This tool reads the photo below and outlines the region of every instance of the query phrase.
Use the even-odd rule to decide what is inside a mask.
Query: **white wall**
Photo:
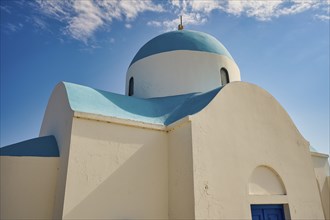
[[[59,172],[57,181],[56,186],[56,194],[53,217],[56,219],[60,219],[62,217],[63,207],[64,195],[66,184],[67,170],[67,166],[69,155],[70,143],[73,112],[70,107],[67,96],[66,89],[63,83],[59,83],[55,88],[51,96],[46,109],[40,132],[40,136],[54,135],[56,139],[59,149],[60,158],[59,159]]]
[[[195,51],[177,51],[165,52],[147,57],[136,62],[128,69],[126,80],[126,94],[128,94],[128,88],[129,80],[133,75],[134,79],[134,96],[144,98],[168,96],[196,92],[206,92],[221,86],[220,73],[220,68],[225,67],[228,71],[230,81],[240,81],[240,73],[238,67],[234,61],[226,56],[211,53]]]
[[[324,219],[320,197],[318,191],[307,141],[302,137],[285,111],[269,93],[254,85],[241,82],[236,82],[226,85],[209,105],[198,114],[192,117],[192,125],[195,204],[195,218],[200,219],[251,219],[250,204],[289,204],[289,208],[292,219]],[[283,181],[287,195],[249,195],[249,179],[257,166],[267,166],[276,172]]]
[[[187,122],[182,125],[176,126],[168,132],[169,144],[169,149],[168,153],[169,157],[169,165],[168,169],[169,177],[169,219],[194,219],[194,195],[193,170],[192,151],[192,147],[191,126],[190,122]]]
[[[265,91],[254,85],[235,81],[224,87],[205,109],[189,118],[190,122],[183,119],[169,126],[167,131],[157,128],[140,128],[133,125],[122,125],[108,121],[83,119],[73,115],[67,100],[65,89],[63,83],[57,86],[48,104],[40,135],[55,135],[60,149],[60,158],[53,159],[1,157],[1,175],[9,177],[1,178],[1,200],[8,197],[9,193],[18,197],[23,196],[20,212],[15,212],[16,207],[9,203],[1,202],[1,219],[12,215],[16,218],[36,215],[43,218],[86,219],[104,218],[127,219],[178,219],[183,218],[194,219],[251,219],[250,204],[288,204],[291,219],[324,219],[318,186],[315,180],[316,175],[320,189],[324,189],[325,172],[327,168],[321,165],[320,158],[311,158],[308,147],[308,142],[302,137],[285,111],[273,97]],[[258,193],[254,195],[249,190],[249,185],[256,169],[261,166],[270,168],[283,185],[282,192],[277,188],[276,193]],[[28,190],[19,186],[11,187],[11,185],[21,184],[28,176],[35,185],[30,184]],[[35,176],[47,176],[47,182],[38,182],[30,178]],[[43,191],[42,196],[31,203],[35,190]],[[57,183],[52,170],[59,168],[59,177]],[[327,198],[322,197],[324,207],[327,203]],[[54,201],[47,202],[55,197],[55,203],[53,212]],[[13,171],[18,175],[9,176]],[[15,187],[20,190],[14,192]]]
[[[270,168],[266,166],[258,166],[253,172],[250,177],[249,180],[249,195],[286,195],[286,192],[285,187],[280,177],[275,171]]]
[[[51,219],[53,214],[54,200],[55,196],[56,182],[59,164],[59,158],[55,157],[30,157],[0,156],[0,166],[1,170],[0,187],[0,219],[11,219],[15,220],[20,219]]]
[[[79,118],[74,118],[71,141],[63,215],[64,219],[168,219],[168,174],[167,139],[166,132],[121,125],[98,121]]]
[[[328,156],[323,154],[312,152],[311,155],[313,163],[316,178],[320,195],[322,202],[324,214],[326,218],[326,219],[330,219],[330,187],[329,178],[330,174],[329,167]]]

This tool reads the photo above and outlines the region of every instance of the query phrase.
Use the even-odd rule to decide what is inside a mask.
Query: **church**
[[[150,40],[137,53],[128,67],[126,78],[126,96],[67,82],[60,82],[55,88],[49,100],[41,127],[39,137],[1,148],[0,156],[1,166],[1,219],[193,219],[275,219],[279,220],[300,219],[330,219],[329,202],[330,184],[328,156],[315,151],[301,134],[286,111],[272,95],[258,86],[241,80],[239,67],[226,48],[214,36],[201,32],[181,29],[164,33]]]

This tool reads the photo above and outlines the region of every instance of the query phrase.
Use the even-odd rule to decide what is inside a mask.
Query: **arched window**
[[[224,68],[221,68],[220,72],[221,82],[222,86],[223,86],[229,83],[230,82],[229,79],[228,71]]]
[[[134,79],[132,76],[129,81],[129,88],[128,95],[131,96],[134,94]]]

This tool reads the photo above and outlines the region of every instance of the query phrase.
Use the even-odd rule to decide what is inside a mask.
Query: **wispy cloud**
[[[95,5],[90,1],[75,1],[73,5],[73,7],[77,15],[70,18],[67,28],[68,33],[74,38],[78,40],[83,40],[81,41],[87,42],[88,39],[97,29],[99,27],[104,23],[102,19],[102,15],[98,7]]]
[[[148,11],[160,12],[164,10],[162,6],[151,1],[139,1],[135,0],[131,1],[122,1],[118,0],[106,1],[86,0],[82,1],[78,0],[54,0],[50,1],[44,0],[37,0],[36,2],[39,11],[45,15],[65,23],[64,33],[76,39],[87,43],[88,41],[99,28],[106,24],[110,26],[114,19],[121,20],[132,21],[141,13]],[[131,24],[128,23],[124,26],[131,28]]]
[[[297,14],[308,10],[319,9],[325,13],[316,15],[316,17],[322,20],[327,20],[329,17],[329,8],[330,0],[253,0],[224,0],[220,1],[216,0],[208,0],[204,1],[198,0],[173,0],[169,3],[171,8],[176,14],[180,14],[184,16],[184,23],[187,25],[199,25],[205,23],[209,18],[212,11],[220,11],[230,15],[251,17],[261,21],[268,21],[281,16]],[[175,28],[175,24],[178,24],[178,18],[173,19],[163,20],[157,20],[148,22],[148,25],[157,26],[162,26],[167,30]]]
[[[6,6],[0,5],[0,10],[5,12],[9,14],[11,14],[11,11],[9,6]]]
[[[165,29],[166,30],[176,29],[179,22],[178,15],[184,15],[184,26],[195,25],[201,25],[207,22],[213,12],[218,11],[229,15],[250,17],[265,22],[283,16],[287,16],[297,14],[309,10],[314,10],[314,18],[324,21],[329,21],[329,14],[330,0],[182,0],[160,1],[145,0],[141,1],[137,0],[36,0],[27,4],[33,5],[36,12],[30,20],[38,29],[45,30],[49,27],[48,22],[54,19],[61,24],[61,33],[72,38],[90,45],[94,36],[98,31],[110,28],[114,21],[121,21],[127,29],[131,29],[134,21],[137,17],[147,11],[158,13],[164,13],[163,17],[147,22],[148,25]],[[9,24],[6,29],[13,31],[18,31],[21,27],[17,25]],[[5,13],[11,13],[10,8],[1,4],[1,10]]]
[[[168,19],[160,21],[152,21],[148,22],[149,25],[158,26],[163,26],[167,30],[175,29],[179,23],[179,19],[177,15],[184,15],[184,25],[200,25],[205,23],[210,13],[214,10],[221,8],[221,1],[213,0],[202,1],[194,0],[188,1],[190,0],[172,0],[170,3],[169,10],[174,12],[175,18],[173,19]]]
[[[323,13],[319,14],[316,14],[315,17],[316,18],[323,21],[329,21],[330,19],[330,0],[324,0],[323,4],[321,5],[325,6],[321,8],[321,9]]]
[[[22,29],[23,28],[23,24],[21,23],[16,24],[10,23],[6,23],[8,24],[4,25],[4,31],[7,33],[16,32]]]
[[[302,1],[294,0],[289,1],[285,0],[265,1],[252,0],[250,1],[244,1],[229,1],[223,9],[228,13],[239,16],[241,15],[245,15],[248,17],[254,17],[259,20],[264,21],[270,20],[275,17],[278,17],[282,15],[287,15],[299,13],[307,10],[318,4],[317,1],[311,0],[306,0]]]
[[[71,12],[73,11],[73,2],[58,0],[54,0],[50,1],[46,0],[36,0],[37,8],[38,11],[55,19],[62,21],[68,20],[71,16]]]
[[[316,18],[323,21],[329,21],[330,20],[330,16],[328,15],[316,15],[315,18]]]
[[[127,29],[131,29],[132,27],[132,25],[128,23],[126,23],[125,26]]]
[[[37,27],[38,29],[45,30],[47,29],[47,25],[46,21],[45,21],[41,18],[37,16],[32,16],[31,19],[31,23],[32,21],[33,25]]]

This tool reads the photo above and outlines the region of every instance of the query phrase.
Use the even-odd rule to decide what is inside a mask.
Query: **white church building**
[[[239,68],[226,48],[215,38],[205,33],[187,30],[179,30],[162,34],[150,40],[137,52],[128,69],[126,80],[126,96],[66,82],[59,82],[51,96],[43,119],[40,137],[0,148],[1,174],[1,200],[0,219],[250,219],[256,220],[330,219],[329,203],[330,183],[328,156],[314,151],[300,133],[288,114],[273,96],[259,86],[241,81]]]

